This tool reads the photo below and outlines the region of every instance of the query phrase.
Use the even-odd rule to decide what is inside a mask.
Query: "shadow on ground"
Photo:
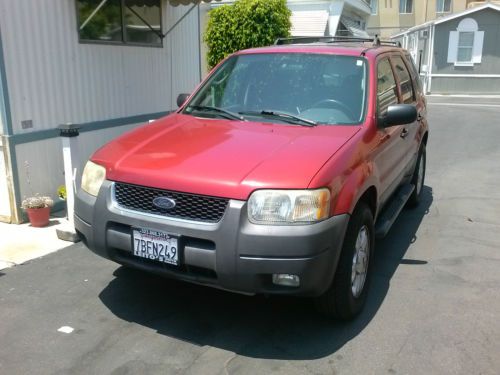
[[[420,268],[428,263],[424,260],[403,259],[410,244],[418,240],[416,236],[417,229],[432,203],[432,188],[424,187],[421,204],[416,209],[403,211],[385,240],[378,241],[375,258],[375,272],[365,310],[355,321],[349,323],[335,322],[318,315],[314,310],[309,300],[278,297],[249,297],[208,288],[164,279],[151,275],[122,267],[115,270],[115,277],[100,294],[101,301],[119,318],[154,329],[160,334],[202,346],[206,345],[230,351],[247,357],[274,359],[315,359],[331,355],[360,333],[374,317],[383,302],[388,291],[391,278],[400,264],[413,265]]]

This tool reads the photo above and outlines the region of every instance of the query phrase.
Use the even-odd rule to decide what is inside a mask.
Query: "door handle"
[[[400,137],[404,139],[405,138],[408,136],[409,132],[407,128],[404,128],[401,132]]]

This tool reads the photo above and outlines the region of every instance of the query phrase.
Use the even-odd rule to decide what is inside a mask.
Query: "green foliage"
[[[212,68],[228,55],[242,49],[270,45],[279,37],[286,37],[290,35],[289,31],[291,26],[290,18],[291,13],[286,4],[286,0],[236,0],[233,5],[223,5],[210,11],[207,29],[204,35],[204,40],[208,47],[207,59],[208,65]]]
[[[122,21],[120,0],[108,0],[108,2],[100,8],[98,12],[93,15],[90,20],[80,32],[81,39],[86,40],[122,40]],[[79,28],[90,17],[101,2],[100,0],[79,0],[78,3],[79,19],[80,23]]]
[[[57,192],[58,197],[62,200],[66,200],[67,196],[66,186],[64,185],[62,185],[58,187]]]

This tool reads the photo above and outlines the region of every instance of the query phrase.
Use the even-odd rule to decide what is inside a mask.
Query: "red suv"
[[[119,263],[173,278],[247,294],[282,294],[313,297],[320,312],[344,319],[351,319],[360,312],[365,301],[372,268],[375,236],[385,236],[404,205],[418,204],[424,182],[428,131],[425,100],[416,70],[408,53],[394,44],[375,40],[319,38],[279,40],[276,46],[246,50],[231,55],[216,68],[191,96],[179,95],[177,112],[121,136],[98,150],[86,165],[76,203],[75,226],[86,246],[98,254]]]

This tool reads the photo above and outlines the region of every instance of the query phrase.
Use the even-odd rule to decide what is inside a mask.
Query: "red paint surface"
[[[247,199],[250,193],[257,188],[307,188],[311,180],[317,172],[339,148],[359,130],[360,126],[345,126],[331,127],[327,126],[305,127],[293,125],[197,118],[189,115],[173,114],[165,118],[135,130],[113,141],[96,152],[92,158],[94,162],[105,166],[107,170],[107,179],[171,190],[237,199]]]
[[[400,126],[384,129],[378,128],[376,118],[376,60],[381,54],[397,53],[401,50],[388,47],[371,48],[367,46],[277,46],[244,51],[237,53],[309,53],[338,54],[359,56],[363,53],[368,62],[369,74],[367,113],[363,124],[356,126],[335,126],[321,125],[316,127],[200,118],[176,113],[132,131],[109,143],[94,154],[91,160],[106,167],[108,180],[192,193],[246,200],[253,190],[264,188],[296,189],[328,187],[332,193],[331,214],[350,213],[361,195],[369,188],[376,188],[377,200],[392,182],[390,178],[405,167],[402,158],[415,156],[423,136],[427,130],[426,120],[408,126],[412,134],[404,145],[399,138]],[[425,115],[425,99],[420,92],[417,96],[417,106]]]

